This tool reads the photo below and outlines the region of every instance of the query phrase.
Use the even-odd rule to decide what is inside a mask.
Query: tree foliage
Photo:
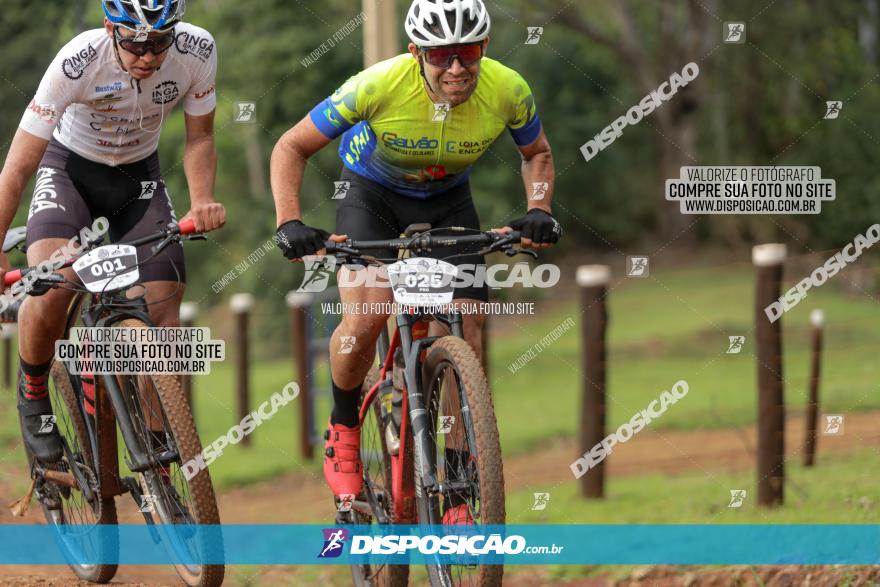
[[[848,241],[880,212],[878,171],[870,156],[880,147],[880,123],[873,113],[880,94],[877,82],[877,0],[849,0],[831,3],[814,0],[744,0],[733,5],[711,0],[628,1],[506,0],[490,5],[494,23],[489,54],[521,72],[531,85],[553,151],[558,175],[555,210],[567,229],[567,241],[572,248],[620,249],[650,240],[665,245],[660,219],[664,154],[674,153],[680,164],[816,165],[837,182],[837,201],[825,205],[820,217],[706,217],[691,231],[696,239],[739,245],[766,238],[800,239],[816,249]],[[202,0],[189,3],[188,20],[209,29],[216,36],[219,57],[217,139],[219,158],[217,196],[229,209],[229,226],[211,238],[217,246],[189,247],[190,283],[204,291],[273,235],[274,209],[268,186],[268,160],[276,139],[362,65],[362,33],[356,30],[307,68],[300,61],[360,11],[359,5],[341,0],[249,0]],[[0,67],[0,136],[6,145],[46,66],[63,43],[83,27],[101,26],[98,0],[41,4],[39,18],[27,0],[4,0],[3,57]],[[519,154],[505,134],[477,164],[472,186],[485,226],[498,225],[525,211]],[[702,68],[689,106],[687,95],[679,95],[587,163],[578,148],[692,58]],[[307,221],[333,228],[332,184],[341,166],[334,145],[311,160],[302,194]],[[239,277],[234,289],[279,294],[298,284],[297,272],[273,251]],[[163,165],[179,214],[188,208],[182,165],[184,131],[181,113],[167,124],[160,148]],[[722,44],[722,21],[747,22],[747,44]],[[233,123],[235,102],[256,101],[258,125]],[[695,132],[691,146],[677,144],[670,132],[685,117],[693,117]],[[845,101],[839,120],[822,120],[826,100]],[[544,26],[544,34],[537,45],[525,45],[527,26]],[[397,5],[402,19],[406,6]]]

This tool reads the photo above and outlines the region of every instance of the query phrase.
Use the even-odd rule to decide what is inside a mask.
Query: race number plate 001
[[[135,283],[139,277],[136,249],[134,246],[121,244],[103,246],[93,250],[76,261],[73,265],[73,269],[90,292],[99,293],[121,289]]]
[[[453,299],[455,278],[457,274],[457,268],[450,263],[440,260],[428,258],[410,258],[396,262],[388,267],[388,272],[392,287],[395,301],[400,304],[415,306],[441,305],[450,303]]]

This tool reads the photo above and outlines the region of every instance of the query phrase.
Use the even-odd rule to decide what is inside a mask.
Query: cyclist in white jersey
[[[215,104],[216,47],[212,36],[204,29],[182,22],[185,0],[101,0],[105,14],[104,27],[84,32],[63,47],[50,65],[23,116],[0,175],[0,239],[4,240],[27,182],[36,172],[36,183],[27,222],[27,260],[30,267],[45,261],[100,216],[109,219],[109,242],[128,241],[155,231],[158,224],[177,220],[161,174],[156,152],[162,126],[178,103],[184,104],[186,135],[184,166],[192,205],[185,217],[193,220],[198,231],[205,232],[219,228],[225,223],[225,209],[214,200],[216,153],[213,134]],[[47,464],[61,459],[62,448],[57,429],[40,425],[52,411],[46,384],[56,341],[63,332],[65,312],[73,293],[56,288],[40,296],[28,296],[19,309],[21,378],[18,399],[23,438],[34,456]],[[142,265],[139,272],[152,320],[159,326],[177,326],[185,279],[182,250],[179,243]],[[10,266],[5,254],[0,253],[0,281]],[[150,257],[149,245],[138,250],[138,259]],[[71,269],[63,270],[68,279],[76,279]]]

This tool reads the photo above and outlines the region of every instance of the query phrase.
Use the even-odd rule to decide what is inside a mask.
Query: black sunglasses
[[[133,38],[129,38],[121,36],[118,27],[114,27],[114,32],[115,40],[122,49],[139,57],[143,56],[148,52],[158,55],[168,50],[174,42],[174,29],[163,35],[138,41]]]

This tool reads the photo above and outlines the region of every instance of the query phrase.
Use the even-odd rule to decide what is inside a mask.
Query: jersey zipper
[[[452,109],[451,106],[446,112],[445,116],[441,122],[441,126],[440,141],[438,147],[437,159],[434,166],[437,167],[441,167],[441,163],[444,150],[445,146],[445,135],[446,125],[447,121],[451,115]],[[445,177],[445,166],[444,168],[444,179]],[[436,110],[436,104],[435,107]]]

